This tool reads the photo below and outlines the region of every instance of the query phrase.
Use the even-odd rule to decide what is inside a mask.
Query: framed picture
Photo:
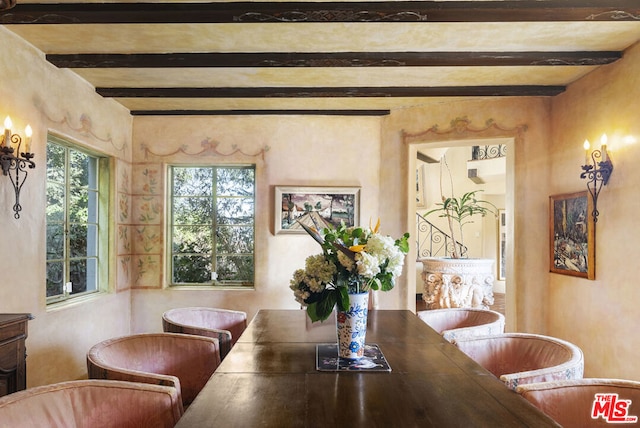
[[[506,212],[504,209],[498,209],[498,251],[497,276],[499,281],[505,281],[506,279]]]
[[[426,205],[425,180],[425,176],[426,172],[425,169],[425,165],[421,164],[416,169],[416,208],[424,208]]]
[[[359,226],[360,187],[293,187],[275,186],[275,234],[306,234],[300,223],[319,229],[328,226],[338,227],[343,221],[347,226]]]
[[[550,272],[581,277],[589,279],[595,279],[595,225],[592,214],[593,208],[592,200],[587,191],[553,196],[550,197]]]

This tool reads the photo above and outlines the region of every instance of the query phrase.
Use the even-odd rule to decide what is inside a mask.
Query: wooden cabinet
[[[27,322],[34,317],[29,314],[0,314],[0,397],[26,388],[26,349],[25,342],[27,335]]]

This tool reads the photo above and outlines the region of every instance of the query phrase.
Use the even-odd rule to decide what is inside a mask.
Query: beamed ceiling
[[[552,96],[562,93],[569,84],[597,68],[621,59],[625,49],[640,40],[640,0],[577,1],[573,0],[459,1],[289,2],[185,2],[181,1],[40,3],[28,0],[19,0],[16,6],[0,13],[0,23],[45,53],[48,61],[58,67],[70,69],[94,86],[98,94],[115,99],[135,115],[252,114],[312,114],[385,115],[392,109],[423,104],[427,99],[461,97]]]

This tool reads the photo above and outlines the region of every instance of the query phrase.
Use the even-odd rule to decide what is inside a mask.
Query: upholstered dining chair
[[[220,364],[219,346],[217,339],[199,336],[170,333],[149,333],[125,336],[106,340],[93,346],[87,354],[88,377],[92,379],[122,380],[172,386],[177,389],[185,408],[191,403]]]
[[[637,422],[640,417],[640,382],[620,379],[590,378],[537,383],[518,386],[516,391],[550,417],[566,428],[602,427],[614,424],[620,425],[620,422],[631,422],[634,417]]]
[[[501,313],[486,309],[464,308],[449,308],[443,309],[424,310],[417,312],[417,316],[423,321],[439,333],[450,342],[460,339],[471,337],[492,335],[504,333],[505,319]]]
[[[183,414],[183,406],[176,388],[172,387],[120,381],[94,380],[77,380],[30,388],[0,398],[0,427],[72,427],[111,428],[173,428]]]
[[[215,338],[219,340],[221,359],[224,359],[238,339],[247,327],[247,316],[245,312],[225,309],[204,307],[186,307],[172,309],[164,312],[162,319],[164,331],[178,333],[197,335]]]
[[[582,350],[574,344],[554,337],[525,333],[506,333],[498,335],[455,340],[454,344],[463,352],[497,377],[501,379],[510,389],[515,390],[517,386],[530,383],[582,378],[584,369],[584,359]]]

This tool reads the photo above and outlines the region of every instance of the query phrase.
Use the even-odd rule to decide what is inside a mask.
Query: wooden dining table
[[[333,320],[311,324],[303,310],[260,310],[211,378],[177,424],[178,428],[195,427],[432,427],[542,427],[558,425],[548,417],[459,350],[408,310],[369,310],[366,343],[378,346],[391,371],[318,371],[316,351],[318,344],[336,343],[336,326]]]

